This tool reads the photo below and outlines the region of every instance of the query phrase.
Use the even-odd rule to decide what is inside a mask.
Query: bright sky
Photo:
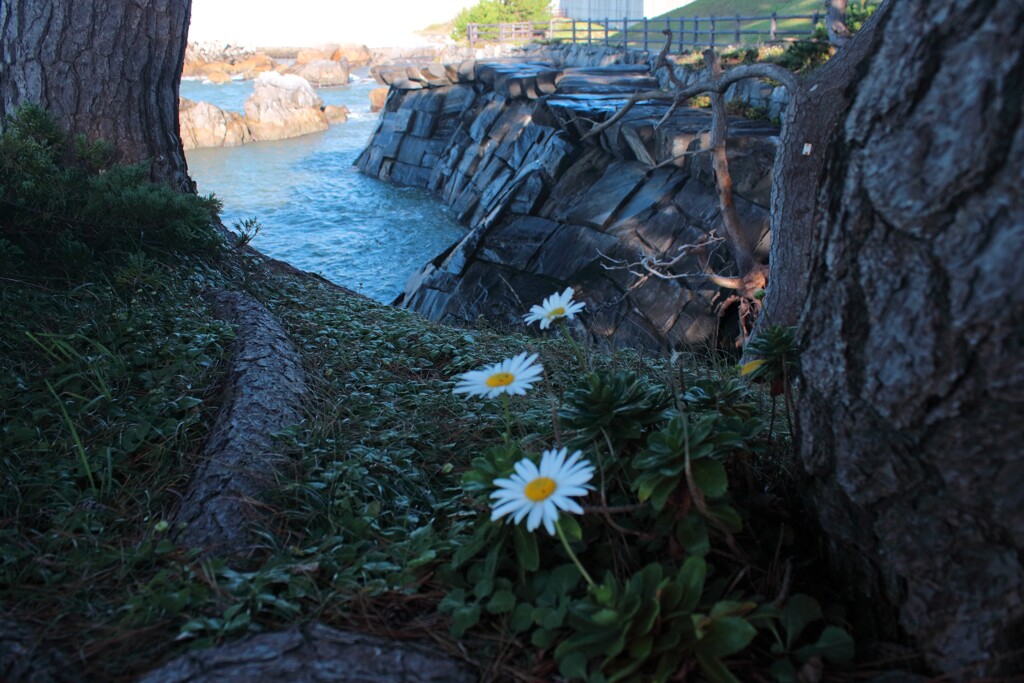
[[[375,47],[408,45],[419,42],[412,32],[451,19],[461,8],[475,4],[475,0],[193,0],[189,39],[195,41],[222,41],[255,46],[309,46],[332,42],[353,42]]]

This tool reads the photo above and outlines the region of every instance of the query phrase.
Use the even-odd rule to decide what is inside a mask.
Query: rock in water
[[[197,148],[238,146],[251,141],[252,137],[245,119],[237,113],[225,111],[207,102],[197,102],[179,97],[179,122],[183,148],[187,150]]]
[[[289,138],[326,130],[329,126],[327,118],[322,110],[323,102],[304,78],[293,74],[282,75],[275,72],[264,72],[254,82],[253,94],[245,101],[244,109],[253,140],[275,140]]]
[[[373,58],[373,55],[367,46],[355,44],[343,44],[336,47],[330,58],[336,61],[347,60],[351,65],[362,66],[368,65]]]
[[[369,96],[371,112],[379,112],[383,110],[389,91],[389,87],[382,87],[380,88],[376,88],[370,91]]]
[[[335,61],[323,59],[295,65],[284,73],[297,75],[307,80],[315,87],[327,87],[345,85],[349,83],[350,70],[347,60]]]
[[[323,111],[329,122],[331,124],[343,123],[347,121],[350,113],[349,109],[345,105],[338,106],[332,105],[328,105],[324,107]]]
[[[303,65],[312,62],[331,59],[331,52],[316,48],[306,48],[298,51],[295,60],[295,65]]]

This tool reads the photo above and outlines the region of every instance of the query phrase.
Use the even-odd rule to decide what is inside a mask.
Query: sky
[[[411,45],[421,41],[412,33],[429,25],[450,20],[461,8],[475,4],[475,0],[193,0],[189,41],[221,41],[254,46],[312,46],[324,43],[354,42],[374,47]]]

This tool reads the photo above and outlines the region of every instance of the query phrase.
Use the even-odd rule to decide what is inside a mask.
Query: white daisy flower
[[[560,294],[556,293],[546,298],[541,305],[531,306],[530,313],[523,317],[526,324],[539,321],[541,329],[547,329],[554,320],[565,317],[571,320],[585,307],[585,303],[579,303],[572,300],[574,292],[573,287],[568,287]]]
[[[594,468],[578,450],[568,457],[566,449],[544,451],[539,468],[529,459],[520,460],[514,467],[515,473],[509,478],[498,478],[492,483],[499,488],[490,495],[495,501],[491,519],[495,521],[509,514],[517,525],[526,517],[527,531],[533,531],[543,522],[546,530],[553,536],[560,510],[581,515],[584,509],[572,498],[586,495],[593,487],[588,484],[594,473]]]
[[[542,365],[536,362],[537,354],[529,355],[525,352],[516,356],[488,366],[480,370],[464,373],[458,376],[459,382],[453,393],[466,393],[471,396],[478,395],[493,398],[501,394],[524,395],[540,377],[543,371]]]

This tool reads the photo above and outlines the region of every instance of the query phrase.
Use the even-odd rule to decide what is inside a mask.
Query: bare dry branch
[[[799,82],[796,76],[786,69],[777,65],[760,63],[735,67],[724,73],[720,78],[704,80],[674,92],[655,90],[634,93],[612,117],[594,127],[584,135],[583,140],[596,136],[620,121],[639,102],[654,100],[666,100],[671,99],[675,102],[682,102],[705,92],[723,93],[734,83],[750,78],[767,78],[775,80],[785,87],[792,97],[798,92]]]

